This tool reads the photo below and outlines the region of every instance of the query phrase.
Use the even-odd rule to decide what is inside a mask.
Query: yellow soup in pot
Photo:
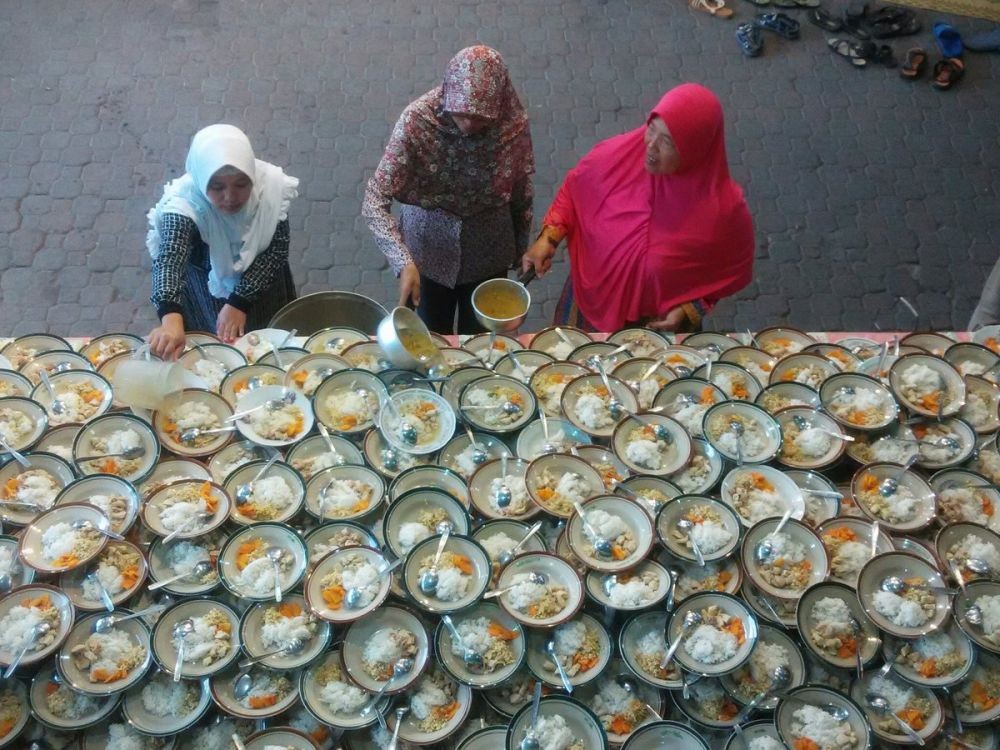
[[[526,310],[523,298],[512,288],[498,285],[489,287],[479,292],[475,298],[475,303],[481,313],[492,319],[503,320],[514,318],[524,314]]]
[[[401,329],[396,332],[400,341],[406,350],[414,357],[419,360],[434,358],[439,354],[439,351],[429,336],[425,334],[408,329]]]

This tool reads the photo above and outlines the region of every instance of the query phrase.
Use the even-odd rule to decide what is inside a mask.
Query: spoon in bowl
[[[472,458],[473,463],[478,466],[486,462],[489,456],[487,452],[482,445],[476,441],[475,436],[468,424],[464,426],[469,442],[473,449]]]
[[[615,677],[615,681],[631,698],[640,702],[644,707],[648,714],[659,719],[659,712],[649,704],[642,700],[639,694],[639,688],[635,680],[626,674],[622,673]]]
[[[573,691],[573,686],[561,662],[561,658],[557,652],[555,640],[553,639],[547,641],[544,647],[544,651],[554,663],[564,690],[570,695]]]
[[[918,453],[910,457],[901,468],[891,476],[886,478],[879,486],[878,491],[882,496],[887,498],[893,495],[898,489],[899,481],[916,462],[918,458]]]
[[[351,587],[346,591],[344,600],[346,606],[350,609],[356,609],[360,608],[364,593],[363,589],[359,587]],[[399,558],[378,571],[375,578],[372,583],[387,575],[404,562],[404,558]]]
[[[58,398],[50,380],[47,372],[44,367],[39,367],[38,372],[42,380],[50,399],[49,410],[53,415],[60,416],[66,413],[66,409],[65,403]]]
[[[115,606],[110,595],[98,576],[96,571],[92,571],[86,574],[85,579],[97,587],[101,601],[108,612],[114,612]]]
[[[187,445],[194,443],[200,436],[207,435],[231,432],[237,430],[235,426],[224,427],[212,429],[194,428],[189,428],[180,433],[180,442]]]
[[[201,580],[216,568],[214,566],[210,560],[202,560],[195,564],[190,571],[153,583],[148,586],[149,591],[157,590],[170,584],[183,579]]]
[[[531,714],[530,723],[527,729],[524,737],[519,744],[519,750],[540,750],[541,746],[537,736],[536,728],[538,717],[542,688],[542,682],[536,679],[531,707]]]
[[[249,503],[254,494],[254,484],[264,476],[277,461],[280,457],[280,453],[275,451],[273,455],[249,482],[239,485],[236,490],[235,497],[238,505],[243,505]]]
[[[585,511],[579,501],[573,500],[572,502],[573,506],[581,520],[585,533],[589,537],[594,550],[598,557],[605,558],[609,558],[613,556],[613,545],[611,541],[600,535],[587,519]]]
[[[736,439],[735,443],[737,455],[737,465],[742,466],[744,462],[742,448],[742,437],[744,433],[744,427],[742,423],[735,419],[729,421],[729,431],[736,435]]]
[[[405,716],[410,710],[407,706],[401,706],[395,709],[395,715],[396,721],[393,731],[387,750],[397,750],[401,725]]]
[[[95,531],[111,539],[118,541],[124,541],[125,537],[109,529],[106,529],[90,521],[89,519],[81,518],[73,521],[70,525],[74,531]]]
[[[763,565],[768,563],[775,554],[775,550],[774,545],[771,539],[779,534],[787,523],[791,515],[791,508],[787,508],[781,519],[775,529],[755,545],[754,552],[754,558],[758,565]]]
[[[177,657],[173,673],[173,682],[177,683],[180,682],[184,659],[186,641],[186,637],[195,631],[195,627],[194,623],[191,618],[187,618],[176,623],[171,630],[172,640],[179,641]]]
[[[934,593],[953,595],[959,593],[956,589],[925,584],[912,584],[908,583],[898,576],[892,575],[884,578],[880,584],[880,589],[884,591],[900,595],[907,589],[915,589],[928,591]]]
[[[520,582],[501,589],[495,589],[487,592],[483,595],[483,599],[489,599],[498,597],[520,586],[524,582]],[[538,571],[531,571],[527,582],[537,585],[544,585],[548,582],[548,578],[545,573]]]
[[[678,519],[675,525],[678,530],[687,537],[688,542],[690,543],[697,560],[699,566],[704,567],[705,563],[704,557],[699,545],[692,535],[695,524],[691,520],[682,517]]]
[[[502,551],[498,556],[496,561],[500,567],[504,567],[512,561],[519,551],[529,539],[539,532],[543,523],[542,521],[537,521],[526,534],[514,547]]]
[[[689,632],[702,622],[702,616],[697,612],[692,610],[685,613],[682,623],[681,631],[661,660],[659,668],[665,670],[679,647]]]
[[[424,572],[420,577],[418,584],[421,592],[430,596],[436,593],[439,578],[438,573],[438,568],[442,554],[452,532],[453,526],[449,521],[441,521],[436,528],[437,533],[441,534],[438,544],[435,556],[429,569]]]
[[[274,589],[275,599],[278,604],[282,601],[280,563],[286,554],[284,549],[276,546],[270,546],[265,551],[265,557],[271,561],[274,574]]]
[[[12,676],[27,653],[35,644],[41,638],[52,630],[52,626],[47,622],[42,621],[35,624],[30,630],[24,646],[21,649],[17,656],[10,664],[3,674],[3,679],[6,680]]]
[[[306,643],[302,638],[291,638],[283,648],[266,653],[240,662],[238,666],[241,671],[246,670],[254,665],[263,661],[273,656],[282,655],[294,656],[300,654],[305,649]]]
[[[99,618],[91,625],[91,632],[94,634],[104,634],[112,630],[115,626],[124,621],[144,617],[151,614],[156,614],[166,609],[166,604],[157,604],[140,611],[126,615],[106,615]]]
[[[917,732],[912,729],[912,727],[894,713],[887,699],[883,696],[872,693],[867,693],[865,697],[866,703],[874,712],[880,716],[886,716],[890,717],[910,740],[920,746],[924,746],[924,741]]]
[[[512,500],[512,492],[507,484],[507,466],[508,454],[505,450],[501,457],[501,471],[500,484],[497,489],[495,498],[497,506],[502,509],[508,507]]]
[[[359,713],[361,718],[366,718],[368,714],[372,711],[380,700],[391,683],[397,679],[403,677],[411,672],[415,663],[412,658],[402,657],[395,662],[392,667],[392,673],[387,681],[386,680],[372,699],[363,707]]]
[[[129,448],[122,452],[116,453],[111,453],[100,455],[94,455],[79,457],[75,459],[77,463],[81,463],[113,458],[120,458],[126,460],[133,460],[141,457],[145,455],[146,451],[145,447],[140,445]]]
[[[31,464],[24,456],[12,447],[0,436],[0,448],[2,451],[7,453],[22,466],[26,468],[30,468]]]
[[[207,511],[201,511],[191,516],[183,522],[166,536],[163,541],[164,545],[168,544],[180,534],[193,525],[203,525],[209,521],[214,517],[214,513]],[[151,591],[155,586],[155,584],[149,587]]]
[[[454,644],[460,646],[463,650],[461,657],[464,665],[469,671],[476,672],[482,671],[484,667],[484,660],[482,654],[474,649],[468,646],[454,624],[450,616],[446,614],[441,617],[442,622],[448,630],[453,640]]]

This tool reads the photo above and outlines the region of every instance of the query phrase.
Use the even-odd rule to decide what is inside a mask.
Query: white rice
[[[555,488],[555,493],[561,496],[572,503],[581,503],[589,497],[592,493],[592,489],[587,481],[580,475],[573,472],[566,472],[560,478]]]
[[[690,531],[690,537],[703,554],[711,554],[723,548],[731,542],[733,535],[725,526],[714,521],[707,520],[699,524],[695,524]]]
[[[624,583],[616,583],[610,588],[609,598],[613,606],[620,609],[635,609],[647,605],[657,597],[658,586],[651,585],[642,578],[637,576]]]
[[[450,567],[443,567],[438,570],[438,583],[435,592],[435,596],[439,601],[452,602],[457,601],[466,596],[471,582],[471,576],[466,575],[456,568]]]
[[[585,393],[580,395],[574,407],[574,413],[583,425],[592,430],[603,429],[611,425],[614,421],[609,411],[607,403],[600,397],[595,394]]]
[[[921,606],[916,602],[904,598],[894,593],[880,590],[875,592],[873,599],[875,610],[899,627],[913,628],[922,626],[928,619]]]
[[[335,713],[353,715],[362,708],[369,700],[369,696],[367,692],[356,686],[340,680],[333,680],[323,685],[319,691],[319,699]]]
[[[149,713],[160,717],[171,716],[177,718],[181,718],[191,711],[185,709],[200,692],[197,683],[191,681],[173,682],[171,676],[165,673],[158,673],[142,688],[141,698],[143,706]]]
[[[567,360],[575,347],[564,341],[559,341],[559,342],[545,350],[549,354],[557,360]]]
[[[434,533],[423,524],[416,522],[406,522],[401,525],[399,532],[398,540],[404,554],[408,553],[415,546],[425,539],[429,538]]]
[[[122,572],[116,567],[102,561],[97,564],[96,573],[97,582],[88,575],[84,580],[82,586],[82,593],[84,598],[90,601],[102,601],[101,586],[112,598],[124,590]]]
[[[780,742],[769,736],[760,736],[752,739],[749,743],[749,750],[785,750],[785,746]]]
[[[452,701],[447,693],[429,677],[425,677],[420,682],[415,693],[410,699],[410,707],[416,719],[422,721],[431,716],[433,709],[446,705]]]
[[[155,738],[140,734],[125,724],[116,723],[108,725],[108,739],[105,750],[154,750],[160,746],[159,741]]]
[[[360,598],[356,608],[364,608],[373,601],[378,594],[381,586],[379,580],[379,572],[377,568],[369,563],[365,562],[356,569],[345,568],[341,573],[342,585],[345,591],[356,588],[360,594]]]
[[[630,441],[626,446],[626,458],[632,463],[653,471],[659,470],[662,465],[663,457],[661,450],[661,441],[656,441],[645,439]],[[667,447],[667,443],[662,443],[663,447]]]
[[[480,542],[486,551],[491,560],[497,560],[501,554],[512,549],[517,545],[517,541],[508,536],[502,532],[498,532],[485,539],[481,539]],[[0,548],[0,555],[4,551]],[[2,570],[2,563],[0,563],[0,570]]]
[[[628,526],[619,516],[608,513],[600,508],[586,511],[585,516],[588,524],[598,536],[608,540],[613,540],[630,530]],[[593,541],[589,530],[584,526],[584,535]]]
[[[239,586],[247,592],[257,596],[273,595],[275,588],[275,565],[268,557],[262,556],[250,562],[239,574]]]
[[[684,396],[678,395],[668,407],[670,416],[680,422],[692,437],[703,437],[703,421],[704,415],[710,405],[698,403],[690,403]]]
[[[5,408],[0,410],[0,438],[10,445],[18,447],[23,438],[27,437],[34,429],[34,423],[26,414],[18,410]]]
[[[806,456],[813,458],[818,458],[824,456],[830,449],[832,438],[819,428],[808,428],[799,433],[795,439],[795,443],[799,451]]]
[[[511,515],[521,515],[529,510],[532,506],[525,481],[523,477],[512,475],[508,475],[506,479],[506,486],[512,495],[509,505],[505,508],[501,508],[497,503],[497,498],[500,488],[504,483],[499,476],[491,481],[488,497],[492,508],[499,513]]]
[[[476,451],[476,446],[470,443],[465,449],[455,455],[451,463],[450,467],[461,475],[467,479],[471,474],[475,472],[479,465],[472,459]]]
[[[816,602],[811,611],[811,617],[816,624],[825,624],[830,626],[832,630],[841,631],[848,631],[852,630],[851,619],[852,615],[849,607],[842,599],[834,597],[825,597]]]
[[[50,563],[62,556],[72,553],[78,542],[78,533],[67,522],[59,522],[50,526],[43,532],[41,540],[43,558]]]
[[[199,358],[193,365],[191,369],[195,374],[204,379],[209,390],[215,392],[219,392],[222,380],[226,377],[227,372],[223,365],[216,361]]]
[[[541,750],[565,750],[577,740],[564,719],[559,713],[551,715],[539,716],[536,726],[536,734]]]
[[[303,613],[292,617],[279,617],[275,620],[270,622],[264,621],[260,626],[261,640],[268,651],[276,650],[284,646],[293,640],[300,640],[307,644],[313,636],[313,631],[310,627],[310,619],[307,614]]]
[[[461,639],[457,641],[453,638],[451,644],[452,653],[457,656],[462,656],[466,647],[484,655],[487,654],[492,646],[493,638],[489,633],[490,619],[484,616],[472,619],[465,620],[455,625]]]
[[[822,748],[854,747],[856,739],[849,723],[839,721],[829,713],[820,708],[810,705],[804,705],[794,710],[791,726],[792,735],[809,738]]]
[[[207,404],[192,400],[180,404],[171,412],[170,417],[180,432],[193,428],[205,429],[217,427],[220,423],[217,417]]]
[[[686,652],[694,659],[700,662],[711,664],[719,663],[735,656],[738,649],[738,642],[736,636],[732,633],[719,630],[707,624],[700,624],[684,641],[683,646]]]

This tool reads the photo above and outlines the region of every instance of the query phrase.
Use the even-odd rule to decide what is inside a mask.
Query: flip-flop
[[[958,58],[962,56],[963,52],[963,45],[962,40],[957,30],[950,24],[943,22],[936,22],[933,27],[933,34],[937,43],[938,47],[944,58]]]
[[[904,78],[910,80],[915,80],[922,76],[928,62],[927,53],[921,48],[912,48],[907,51],[904,65],[900,70],[900,75]]]
[[[725,19],[731,18],[734,13],[732,9],[727,7],[724,0],[692,0],[689,4],[692,9],[702,11],[714,16]]]
[[[755,24],[763,29],[771,31],[789,40],[794,40],[799,38],[800,32],[800,25],[798,21],[783,13],[759,13],[755,20]]]
[[[843,22],[838,18],[832,15],[821,7],[817,7],[808,14],[809,20],[815,25],[827,31],[836,32],[843,29]]]
[[[967,49],[976,52],[1000,52],[1000,26],[991,31],[975,35],[963,40],[963,46]]]
[[[860,68],[867,66],[868,60],[861,53],[860,45],[850,40],[839,38],[832,38],[827,40],[828,45],[832,51],[848,60],[854,66]]]
[[[959,58],[950,58],[939,61],[934,67],[932,85],[939,90],[947,90],[951,88],[961,79],[964,74],[964,64]]]
[[[763,36],[761,30],[754,24],[745,22],[738,25],[735,34],[738,42],[744,55],[748,57],[755,57],[760,55],[763,50]]]

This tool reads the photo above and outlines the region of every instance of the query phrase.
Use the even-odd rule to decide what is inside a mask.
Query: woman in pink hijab
[[[645,126],[599,143],[568,174],[545,217],[543,232],[522,259],[523,270],[533,268],[540,276],[550,269],[558,244],[566,238],[571,271],[556,313],[556,324],[576,325],[587,330],[613,331],[633,324],[666,331],[694,330],[717,301],[744,288],[752,278],[754,241],[752,221],[740,186],[730,178],[725,152],[723,114],[717,96],[698,84],[683,84],[667,92],[650,114]]]

